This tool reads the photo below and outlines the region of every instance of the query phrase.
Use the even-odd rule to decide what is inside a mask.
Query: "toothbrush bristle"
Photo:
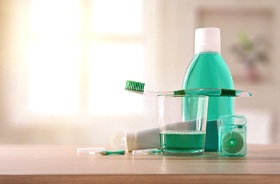
[[[235,97],[236,95],[236,91],[235,90],[227,89],[222,89],[221,92],[221,96]]]
[[[144,91],[145,83],[133,81],[127,80],[126,83],[125,90],[127,90],[133,92],[140,93],[144,93]]]
[[[179,90],[174,91],[174,96],[181,96],[186,95],[186,91],[183,89]]]

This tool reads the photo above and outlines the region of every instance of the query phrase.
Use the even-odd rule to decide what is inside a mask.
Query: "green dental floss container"
[[[220,156],[233,156],[242,157],[246,155],[247,153],[246,133],[247,131],[246,124],[247,120],[244,116],[232,115],[225,115],[227,116],[222,116],[219,118],[218,125],[219,143],[219,147],[218,151]]]

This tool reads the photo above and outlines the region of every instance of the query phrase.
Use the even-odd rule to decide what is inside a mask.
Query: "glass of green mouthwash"
[[[182,96],[158,96],[159,110],[160,144],[163,155],[178,156],[197,156],[203,154],[205,145],[206,127],[207,118],[208,102],[208,96],[184,95]]]

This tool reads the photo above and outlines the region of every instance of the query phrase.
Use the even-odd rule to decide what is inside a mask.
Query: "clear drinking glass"
[[[185,156],[193,156],[200,155],[204,152],[206,131],[207,114],[208,106],[208,97],[206,96],[185,95],[185,96],[158,96],[159,106],[159,112],[160,142],[161,150],[164,155]]]

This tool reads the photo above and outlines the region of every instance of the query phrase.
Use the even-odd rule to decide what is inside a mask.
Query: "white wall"
[[[280,1],[276,0],[270,0],[266,1],[258,0],[214,0],[210,1],[198,0],[148,0],[145,2],[151,2],[150,7],[143,11],[149,11],[146,18],[149,20],[146,26],[150,28],[146,34],[149,41],[149,49],[148,58],[151,63],[146,70],[145,81],[147,89],[154,90],[172,90],[181,88],[184,75],[189,63],[193,57],[194,47],[194,34],[195,28],[207,26],[216,26],[221,28],[222,38],[222,53],[233,74],[235,86],[235,88],[249,91],[253,93],[252,98],[244,98],[236,99],[236,113],[245,115],[248,119],[248,141],[251,143],[267,143],[271,142],[276,143],[280,143],[280,120],[278,106],[279,100],[278,96],[280,89],[280,72],[278,72],[280,54],[277,47],[280,42],[279,29],[280,31]],[[9,91],[2,90],[0,97],[1,101],[0,106],[0,143],[33,144],[83,144],[108,143],[113,132],[119,130],[137,130],[157,126],[157,103],[155,99],[142,99],[146,106],[145,110],[139,113],[137,117],[131,117],[127,116],[103,119],[101,118],[96,118],[91,121],[82,121],[74,124],[60,124],[52,126],[42,125],[33,127],[29,126],[19,126],[15,124],[10,124],[6,121],[11,109],[7,108],[6,98],[5,94],[9,94]],[[271,54],[271,59],[266,77],[263,81],[255,83],[251,83],[245,80],[239,72],[241,65],[236,63],[235,59],[227,49],[235,40],[234,38],[239,26],[245,25],[252,34],[266,34],[272,42],[273,48]],[[12,43],[13,39],[7,40],[7,35],[12,36],[7,27],[16,15],[15,10],[11,10],[12,6],[8,1],[0,1],[0,23],[2,28],[0,32],[0,38],[8,42],[0,42],[1,48],[8,48]],[[8,63],[0,62],[1,86],[10,86],[6,79],[8,77],[14,77],[6,69]],[[9,60],[9,66],[14,67],[13,63],[16,55],[8,50],[11,53],[0,51],[0,61]],[[245,14],[241,16],[240,12]]]

